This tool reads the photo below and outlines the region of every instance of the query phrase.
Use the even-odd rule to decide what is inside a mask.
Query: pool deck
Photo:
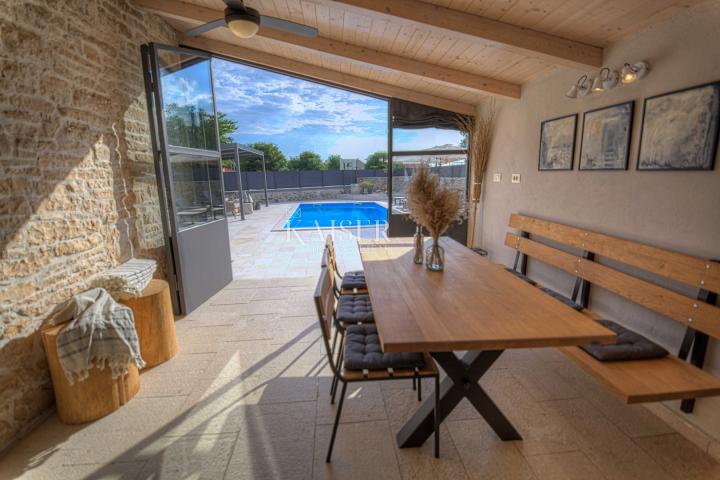
[[[232,266],[234,279],[301,277],[312,277],[319,274],[319,264],[326,236],[332,233],[338,253],[340,268],[344,271],[362,268],[357,248],[357,238],[374,238],[379,235],[385,235],[385,227],[375,227],[296,230],[276,229],[278,224],[282,227],[282,221],[301,203],[312,202],[295,202],[293,203],[272,204],[268,207],[263,205],[261,209],[247,216],[245,221],[230,217],[229,234],[233,262]]]

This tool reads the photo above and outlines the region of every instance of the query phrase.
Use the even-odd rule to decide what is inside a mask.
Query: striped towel
[[[93,287],[106,289],[109,292],[116,298],[126,298],[139,296],[152,279],[157,266],[156,261],[149,259],[140,259],[134,258],[111,270],[102,273],[93,278],[90,283]]]
[[[106,365],[110,367],[113,380],[127,374],[129,362],[133,361],[139,370],[146,365],[141,357],[139,344],[132,309],[117,303],[104,289],[96,288],[79,294],[74,297],[56,319],[56,323],[61,323],[67,319],[72,318],[58,336],[56,342],[59,361],[70,384],[74,384],[74,375],[82,382],[89,376],[89,370],[94,367],[103,369]]]

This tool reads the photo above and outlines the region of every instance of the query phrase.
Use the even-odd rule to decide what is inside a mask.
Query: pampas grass
[[[470,198],[472,203],[471,208],[470,237],[468,242],[470,247],[474,246],[476,215],[482,192],[482,185],[489,158],[492,141],[496,111],[495,99],[490,99],[480,108],[477,115],[473,117],[458,115],[456,119],[458,124],[468,134],[468,164],[471,169],[472,182]]]
[[[409,209],[411,218],[418,224],[425,228],[436,243],[439,237],[447,231],[451,223],[462,218],[463,212],[461,197],[459,192],[448,188],[441,184],[439,177],[431,172],[427,166],[422,165],[413,175],[407,188],[407,205]]]

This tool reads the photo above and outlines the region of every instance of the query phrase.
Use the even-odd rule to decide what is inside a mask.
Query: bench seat
[[[587,307],[591,287],[598,287],[687,327],[678,356],[638,360],[600,361],[579,347],[565,347],[558,349],[582,368],[608,386],[629,404],[682,399],[681,408],[686,413],[692,412],[695,398],[720,395],[720,379],[702,369],[707,346],[710,338],[720,339],[720,309],[716,304],[720,288],[720,263],[712,260],[694,257],[636,242],[533,217],[512,214],[508,225],[521,233],[507,233],[505,244],[516,251],[515,263],[524,271],[528,257],[576,277],[572,299]],[[613,267],[611,263],[595,261],[597,257],[619,263],[651,275],[647,279]],[[695,297],[670,288],[662,283],[667,280],[697,289]],[[597,321],[598,315],[584,308],[582,313]],[[690,362],[685,361],[692,346]],[[537,236],[545,240],[538,242]]]
[[[629,404],[703,397],[720,395],[720,379],[690,364],[671,356],[655,359],[608,362],[601,362],[578,347],[564,347],[559,350],[588,372],[609,386]]]

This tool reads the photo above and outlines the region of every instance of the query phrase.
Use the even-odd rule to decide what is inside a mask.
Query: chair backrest
[[[328,341],[331,334],[334,321],[335,305],[335,298],[333,290],[333,278],[330,272],[327,268],[322,268],[315,291],[314,296],[315,305],[323,336]]]
[[[334,273],[338,273],[336,252],[334,246],[332,235],[328,234],[326,238],[325,246],[325,250],[327,253],[327,262],[328,266],[332,267]]]
[[[720,308],[714,305],[717,295],[720,291],[720,264],[710,260],[694,257],[644,244],[532,217],[514,214],[510,216],[509,226],[520,230],[521,234],[507,233],[504,244],[522,254],[558,268],[594,285],[601,287],[647,308],[715,338],[720,338]],[[606,258],[649,273],[698,289],[698,296],[694,298],[597,262],[595,256]],[[539,242],[533,237],[539,237],[566,246],[582,250],[584,254],[578,255]]]

